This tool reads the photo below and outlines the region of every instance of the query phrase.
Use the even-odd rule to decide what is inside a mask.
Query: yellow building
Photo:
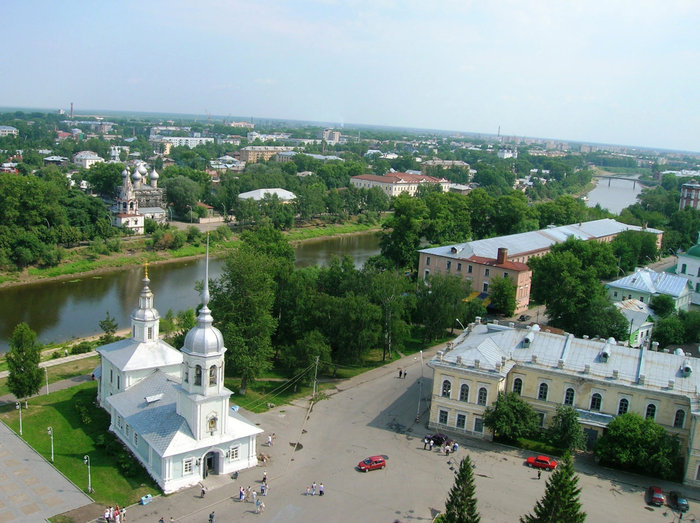
[[[292,151],[293,147],[283,146],[248,146],[240,149],[240,160],[247,163],[255,163],[261,160],[267,161],[279,153],[287,151]]]
[[[429,421],[427,426],[446,432],[480,438],[491,438],[491,434],[483,425],[483,414],[487,407],[494,404],[499,392],[518,392],[540,416],[542,427],[548,426],[559,405],[568,405],[576,409],[588,441],[592,444],[616,416],[630,411],[652,419],[670,433],[678,435],[685,460],[684,483],[700,487],[700,436],[696,435],[700,409],[699,399],[700,377],[694,369],[700,368],[700,361],[677,349],[673,353],[636,349],[617,344],[614,339],[581,339],[569,334],[555,334],[536,325],[526,328],[517,328],[513,325],[481,324],[477,322],[469,325],[465,331],[435,356],[428,364],[434,371]]]

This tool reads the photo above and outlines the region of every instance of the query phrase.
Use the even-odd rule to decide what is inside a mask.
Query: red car
[[[360,471],[367,472],[370,470],[380,469],[384,469],[386,465],[385,459],[381,456],[371,456],[360,462],[357,467]]]
[[[647,501],[648,503],[659,507],[664,505],[666,501],[665,497],[662,491],[659,487],[654,486],[650,486],[647,490]]]
[[[553,459],[546,456],[541,455],[536,457],[528,457],[526,461],[527,466],[542,469],[553,470],[557,467],[557,462]]]

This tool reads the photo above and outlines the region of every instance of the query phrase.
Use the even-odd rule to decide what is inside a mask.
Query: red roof
[[[496,259],[482,257],[474,255],[468,258],[467,260],[472,262],[496,267],[520,272],[529,271],[529,267],[524,263],[512,261],[507,261],[502,264],[498,264]]]

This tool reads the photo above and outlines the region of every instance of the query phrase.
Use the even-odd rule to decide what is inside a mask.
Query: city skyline
[[[74,101],[78,111],[92,109],[138,112],[227,115],[248,115],[256,118],[344,123],[491,134],[533,137],[591,143],[604,143],[674,150],[697,151],[700,110],[692,101],[700,74],[692,66],[700,54],[700,40],[694,34],[700,18],[700,6],[690,2],[590,2],[580,5],[545,2],[503,2],[496,5],[446,0],[429,5],[414,1],[338,2],[330,0],[250,3],[203,0],[196,4],[158,1],[143,3],[34,2],[31,7],[20,2],[0,6],[4,20],[15,20],[5,28],[14,51],[6,58],[6,70],[14,74],[0,88],[2,106],[66,108]]]

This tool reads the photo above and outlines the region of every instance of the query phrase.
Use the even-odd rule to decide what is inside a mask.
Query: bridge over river
[[[633,183],[633,189],[636,189],[637,182],[643,187],[650,186],[650,184],[646,182],[640,180],[636,178],[623,176],[619,175],[594,175],[593,178],[604,179],[608,179],[608,186],[610,186],[612,180],[621,180],[628,181]]]

